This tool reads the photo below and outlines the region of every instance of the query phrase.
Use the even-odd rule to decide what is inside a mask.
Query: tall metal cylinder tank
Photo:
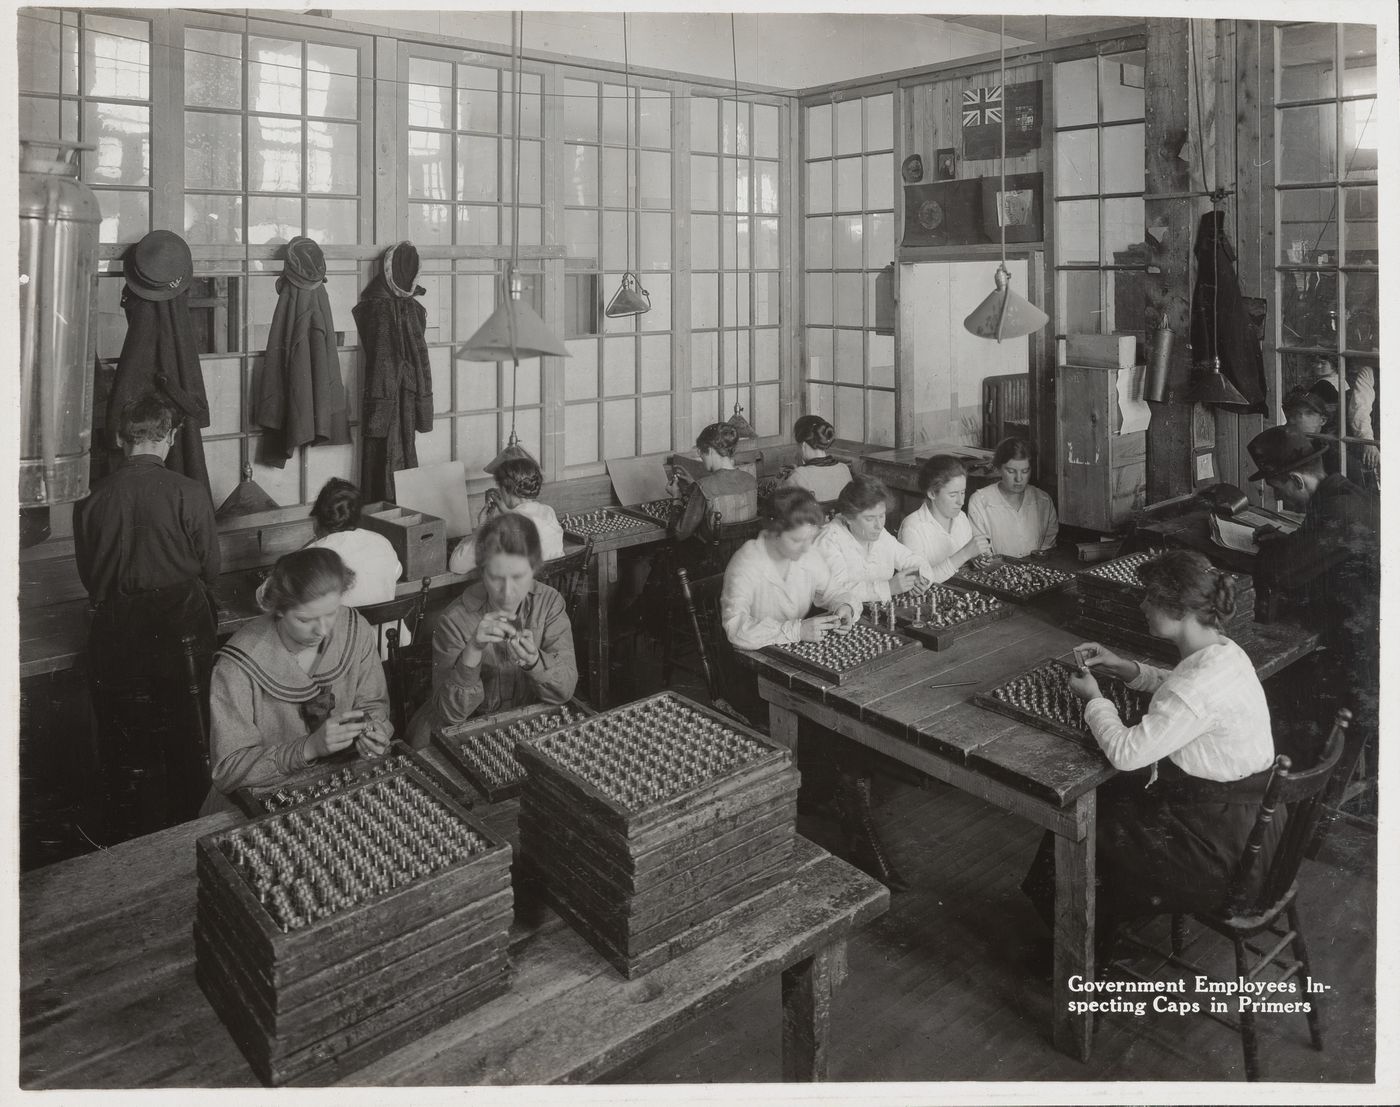
[[[76,501],[87,495],[92,414],[97,262],[101,214],[95,193],[78,179],[77,151],[93,147],[59,140],[21,139],[19,194],[19,266],[21,345],[21,395],[19,507],[26,508]]]

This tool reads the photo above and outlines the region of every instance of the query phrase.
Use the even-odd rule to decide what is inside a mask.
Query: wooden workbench
[[[794,1081],[826,1078],[832,997],[844,974],[847,935],[887,910],[889,894],[879,883],[798,837],[789,881],[715,918],[710,940],[650,973],[627,981],[550,910],[517,894],[517,913],[510,937],[512,987],[505,995],[355,1072],[341,1074],[338,1083],[376,1086],[535,1084],[596,1080],[752,983],[782,973],[783,1077]],[[195,839],[240,821],[223,813],[27,874],[20,882],[21,1084],[25,1089],[248,1086],[258,1084],[241,1053],[201,993],[194,976]],[[516,803],[476,809],[494,828],[515,840]]]
[[[1015,614],[959,640],[946,652],[920,651],[867,675],[836,686],[758,652],[740,651],[741,659],[758,673],[760,694],[768,704],[771,737],[795,749],[800,717],[1033,822],[1057,835],[1053,999],[1053,1041],[1061,1051],[1087,1061],[1092,1045],[1091,1016],[1070,1014],[1068,980],[1075,973],[1092,980],[1094,967],[1096,788],[1115,774],[1101,752],[976,706],[970,699],[1050,656],[1064,655],[1084,638],[1063,628],[1062,604],[1050,597],[1036,605],[1019,605]],[[1240,641],[1263,679],[1316,647],[1316,637],[1287,624],[1254,627],[1252,637]],[[933,688],[928,685],[975,680],[970,686]],[[1120,649],[1122,656],[1138,658],[1130,649]]]

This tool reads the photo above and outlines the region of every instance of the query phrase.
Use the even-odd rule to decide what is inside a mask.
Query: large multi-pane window
[[[777,106],[709,96],[690,97],[691,418],[694,429],[729,416],[738,402],[760,436],[778,434],[780,355],[780,118]]]
[[[841,438],[893,446],[895,438],[894,338],[875,332],[875,281],[880,270],[894,260],[894,217],[893,94],[886,93],[805,108],[804,331],[803,378],[806,410],[830,418]]]
[[[1142,51],[1094,56],[1054,64],[1054,265],[1056,277],[1055,324],[1056,335],[1145,332],[1145,285],[1148,256],[1144,228],[1144,111],[1145,55]]]
[[[672,180],[672,94],[667,90],[567,77],[558,82],[563,155],[561,166],[563,241],[567,256],[565,337],[572,356],[563,373],[564,466],[569,467],[670,449],[672,442],[672,294],[674,208]],[[607,318],[603,311],[620,286],[624,272],[634,272],[650,298],[651,310],[639,316]]]
[[[1323,378],[1342,385],[1337,433],[1352,439],[1374,439],[1378,420],[1379,350],[1377,150],[1383,127],[1376,113],[1376,29],[1367,25],[1302,24],[1276,27],[1275,174],[1277,338],[1281,396],[1295,386],[1309,386]],[[1346,452],[1349,464],[1367,460],[1363,446]]]

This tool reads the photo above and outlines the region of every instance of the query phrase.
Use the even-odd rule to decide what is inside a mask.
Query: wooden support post
[[[790,750],[796,763],[798,747],[800,721],[798,714],[771,701],[768,706],[769,716],[769,730],[772,740],[784,746]]]
[[[832,997],[842,977],[845,961],[845,940],[839,940],[825,947],[812,956],[783,971],[781,976],[783,1080],[790,1082],[808,1082],[825,1081],[828,1077]]]
[[[1056,1048],[1082,1061],[1089,1061],[1093,1034],[1093,1016],[1068,1012],[1069,1002],[1081,996],[1071,990],[1069,984],[1071,976],[1093,981],[1095,974],[1096,845],[1095,840],[1096,808],[1095,794],[1091,791],[1076,801],[1076,820],[1083,837],[1055,836],[1054,950],[1052,994],[1053,1037]]]

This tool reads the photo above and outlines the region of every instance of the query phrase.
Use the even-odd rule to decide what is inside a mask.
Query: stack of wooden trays
[[[275,784],[244,787],[234,790],[231,798],[247,814],[255,817],[303,805],[354,785],[396,772],[403,763],[411,763],[450,795],[460,798],[461,787],[439,772],[419,754],[402,741],[393,740],[383,758],[346,757],[322,761]]]
[[[268,1084],[330,1083],[502,993],[507,989],[507,933],[512,920],[511,850],[406,761],[393,771],[312,802],[201,838],[197,843],[196,978],[259,1078]]]
[[[711,710],[668,691],[602,714],[517,747],[528,770],[519,819],[522,869],[566,920],[627,978],[648,971],[708,939],[711,920],[731,908],[773,890],[789,877],[799,778],[788,751]]]
[[[495,803],[518,795],[527,772],[514,753],[518,744],[594,714],[592,709],[575,700],[565,704],[541,704],[507,711],[444,728],[431,734],[433,742],[454,767],[463,774],[488,802]]]
[[[1137,574],[1138,567],[1158,554],[1152,552],[1139,552],[1120,557],[1080,572],[1077,576],[1078,619],[1075,627],[1089,637],[1136,648],[1157,657],[1174,657],[1175,651],[1169,644],[1150,635],[1145,615],[1140,606],[1145,594],[1145,588]],[[1248,634],[1254,621],[1255,595],[1252,577],[1247,574],[1230,573],[1235,587],[1235,613],[1222,629],[1231,638]]]

